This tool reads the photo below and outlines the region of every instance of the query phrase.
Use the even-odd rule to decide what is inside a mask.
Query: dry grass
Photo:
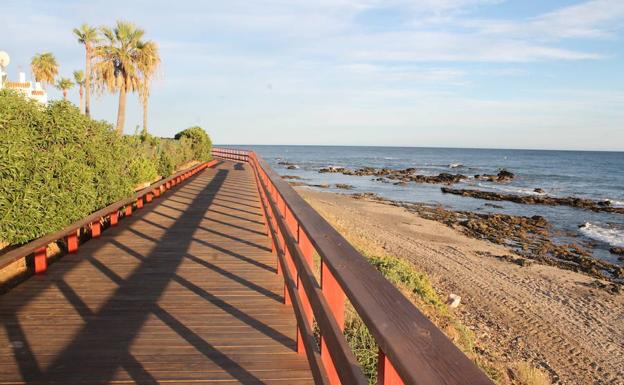
[[[524,385],[551,385],[548,375],[541,370],[525,362],[518,362],[513,369],[514,375],[517,383]]]

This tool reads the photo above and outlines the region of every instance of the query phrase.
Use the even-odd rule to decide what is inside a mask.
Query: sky
[[[0,19],[0,49],[10,53],[9,77],[15,80],[20,69],[30,74],[29,61],[35,53],[50,51],[57,56],[62,77],[84,67],[84,51],[72,34],[72,29],[85,22],[96,26],[113,25],[117,19],[134,22],[146,31],[146,38],[158,42],[163,63],[152,89],[150,104],[150,133],[168,137],[189,126],[199,125],[206,129],[216,144],[305,144],[607,150],[624,150],[624,0],[561,1],[557,0],[384,0],[277,0],[273,1],[117,0],[2,0]],[[116,121],[117,95],[105,94],[92,98],[94,118]],[[141,122],[141,111],[136,95],[129,97],[125,132],[132,133]],[[59,91],[50,89],[51,98],[61,98]],[[76,89],[69,98],[78,104]]]

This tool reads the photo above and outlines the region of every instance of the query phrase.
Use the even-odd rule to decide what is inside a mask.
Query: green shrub
[[[145,133],[138,135],[119,137],[108,123],[91,119],[81,114],[77,108],[69,102],[57,101],[45,106],[7,90],[0,90],[0,240],[13,244],[20,244],[48,233],[59,230],[101,208],[131,195],[138,184],[155,180],[159,176],[170,176],[177,168],[194,159],[207,159],[210,149],[210,140],[205,132],[198,127],[183,131],[181,140],[161,139]]]
[[[191,146],[193,150],[195,159],[204,161],[210,159],[212,144],[210,139],[204,130],[201,127],[195,126],[182,131],[175,135],[175,139],[188,138],[191,140]]]
[[[120,161],[127,158],[127,153],[108,124],[91,120],[80,114],[79,110],[68,102],[60,101],[44,106],[8,91],[0,91],[0,238],[12,244],[24,242],[49,232],[58,230],[66,225],[83,217],[100,207],[129,195],[135,182],[127,177],[128,168]]]

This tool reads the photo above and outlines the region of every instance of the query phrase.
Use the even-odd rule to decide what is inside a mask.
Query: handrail
[[[45,250],[48,244],[66,238],[68,252],[73,253],[78,249],[78,237],[77,232],[84,227],[90,226],[91,236],[95,238],[100,236],[102,222],[108,219],[110,226],[116,226],[119,218],[119,210],[123,208],[126,216],[131,215],[134,208],[143,208],[144,199],[149,203],[154,197],[158,197],[166,191],[202,170],[215,164],[215,160],[204,162],[180,171],[166,178],[160,180],[137,192],[130,197],[114,203],[91,214],[85,218],[79,220],[58,231],[42,236],[23,245],[0,254],[0,269],[35,253],[35,273],[42,273],[47,269],[46,254]]]
[[[298,351],[308,357],[317,384],[366,384],[365,378],[344,338],[344,301],[347,297],[379,345],[378,383],[384,385],[415,384],[422,385],[493,385],[490,379],[479,369],[429,320],[396,288],[388,281],[287,183],[272,170],[268,164],[252,151],[222,148],[214,148],[213,156],[251,164],[255,174],[269,236],[278,259],[278,270],[285,278],[285,303],[292,303],[298,323]],[[321,283],[317,281],[313,273],[312,256],[315,250],[321,258]],[[310,328],[314,319],[317,323],[321,338],[320,347],[311,341]]]

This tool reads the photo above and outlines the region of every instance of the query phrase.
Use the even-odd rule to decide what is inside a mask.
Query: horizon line
[[[516,148],[494,147],[457,147],[435,146],[414,146],[376,145],[355,145],[333,144],[248,144],[250,143],[244,144],[221,143],[219,144],[213,143],[213,146],[227,146],[229,147],[236,146],[298,146],[302,147],[306,146],[311,147],[370,147],[393,148],[411,148],[444,149],[471,150],[494,150],[517,151],[549,151],[572,152],[595,152],[618,153],[624,153],[624,149],[564,149],[542,148]]]

